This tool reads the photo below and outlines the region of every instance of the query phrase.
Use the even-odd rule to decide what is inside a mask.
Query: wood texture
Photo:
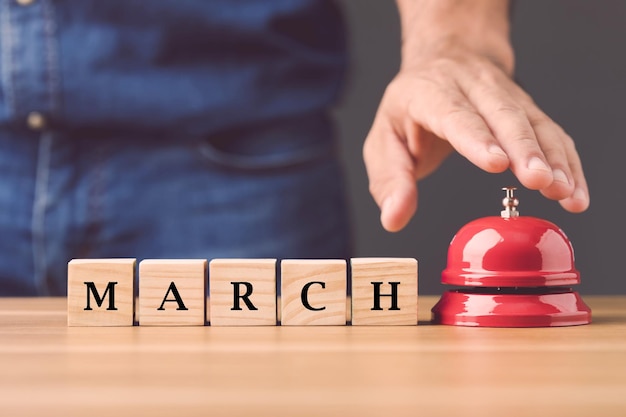
[[[420,326],[401,327],[339,326],[283,327],[66,327],[65,298],[49,299],[0,298],[0,415],[13,417],[196,416],[307,416],[336,415],[367,417],[382,416],[480,416],[623,417],[626,413],[626,297],[584,297],[594,312],[594,323],[586,326],[530,329],[466,328],[428,325],[431,307],[438,297],[420,297]]]
[[[319,260],[281,260],[281,325],[346,325],[347,274],[346,260]]]
[[[352,282],[352,325],[414,325],[418,323],[418,281],[417,260],[410,258],[352,258],[351,262]],[[396,286],[397,296],[397,306],[393,306],[391,298],[384,294],[392,294],[394,285]],[[379,285],[380,302],[377,306],[374,288]]]
[[[68,277],[67,326],[133,326],[134,320],[135,300],[134,296],[135,276],[135,259],[75,259],[68,262]]]
[[[178,260],[154,259],[148,259],[140,262],[139,267],[139,304],[138,321],[140,325],[164,326],[173,325],[203,326],[205,322],[206,289],[207,273],[207,260],[202,259]]]
[[[210,326],[275,326],[277,321],[276,278],[276,259],[213,259],[209,264],[209,292]],[[248,297],[239,297],[235,301],[235,290],[242,296],[251,291]],[[250,304],[246,304],[246,299]]]

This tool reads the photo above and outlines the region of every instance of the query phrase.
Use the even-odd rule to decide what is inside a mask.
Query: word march
[[[235,326],[290,325],[294,326],[317,325],[346,325],[349,312],[352,325],[417,325],[418,267],[415,258],[353,258],[349,261],[326,259],[315,260],[275,259],[214,259],[209,262],[205,259],[147,259],[140,262],[136,280],[136,260],[131,258],[109,259],[74,259],[68,263],[68,326],[169,326]],[[347,297],[348,273],[351,278],[351,300]],[[280,284],[280,297],[276,296]]]

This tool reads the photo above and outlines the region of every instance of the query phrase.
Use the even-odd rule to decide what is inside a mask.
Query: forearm
[[[402,28],[402,67],[414,65],[423,59],[437,54],[441,51],[452,52],[457,48],[470,49],[490,59],[508,73],[512,75],[514,64],[514,57],[509,38],[510,25],[509,18],[509,0],[397,0]]]

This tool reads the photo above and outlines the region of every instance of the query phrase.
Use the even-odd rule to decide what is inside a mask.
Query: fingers
[[[386,91],[363,149],[365,162],[370,182],[370,191],[381,210],[381,221],[386,230],[395,231],[402,229],[414,214],[417,206],[417,181],[437,168],[453,148],[477,166],[488,172],[497,173],[510,168],[525,187],[538,190],[545,196],[559,201],[565,209],[574,212],[584,211],[589,206],[589,194],[580,159],[572,140],[561,128],[538,108],[526,93],[499,69],[482,61],[474,66],[451,66],[453,61],[445,60],[442,68],[411,72],[397,76]]]
[[[531,189],[540,190],[543,195],[554,200],[561,200],[561,205],[567,210],[575,212],[584,211],[589,203],[587,187],[579,157],[572,140],[559,126],[539,109],[525,92],[505,76],[492,77],[489,83],[475,83],[463,86],[468,98],[482,116],[511,161],[511,169],[523,185]]]
[[[408,108],[410,117],[417,123],[423,125],[438,136],[445,139],[462,155],[477,166],[488,172],[494,173],[501,172],[507,169],[509,165],[509,159],[504,151],[481,116],[467,99],[460,91],[453,89],[444,90],[430,86],[426,83],[418,89],[420,94],[413,97]]]
[[[588,188],[579,155],[575,148],[574,141],[564,132],[560,128],[564,143],[574,186],[574,191],[570,196],[559,201],[563,208],[571,212],[578,213],[584,211],[588,208],[590,201]]]
[[[406,225],[415,212],[417,205],[417,190],[414,172],[414,164],[405,145],[390,127],[381,127],[375,122],[364,144],[363,153],[364,160],[369,180],[371,194],[381,209],[381,223],[386,230],[393,232],[400,230]]]
[[[543,189],[549,186],[554,180],[552,170],[540,145],[534,129],[529,120],[525,110],[508,92],[500,87],[486,86],[479,86],[468,90],[468,97],[483,117],[485,121],[510,159],[511,163],[511,170],[524,186],[533,189]]]
[[[403,177],[398,177],[394,183],[388,183],[389,189],[393,188],[393,192],[384,200],[381,210],[381,215],[380,219],[381,223],[385,229],[390,232],[395,232],[399,231],[405,227],[413,216],[417,207],[417,189],[415,181],[408,181]]]
[[[574,191],[574,180],[569,161],[571,154],[566,151],[565,146],[565,134],[554,122],[540,111],[530,110],[537,115],[529,117],[532,126],[536,134],[537,140],[549,165],[552,170],[553,181],[547,186],[541,189],[541,193],[548,198],[555,200],[560,200],[571,196]]]

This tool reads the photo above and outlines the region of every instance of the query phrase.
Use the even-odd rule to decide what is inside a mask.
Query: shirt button
[[[27,124],[30,129],[38,131],[42,130],[46,125],[46,121],[44,117],[41,113],[37,112],[30,112],[27,117]]]
[[[36,0],[16,0],[17,4],[21,6],[28,6],[32,4]]]

